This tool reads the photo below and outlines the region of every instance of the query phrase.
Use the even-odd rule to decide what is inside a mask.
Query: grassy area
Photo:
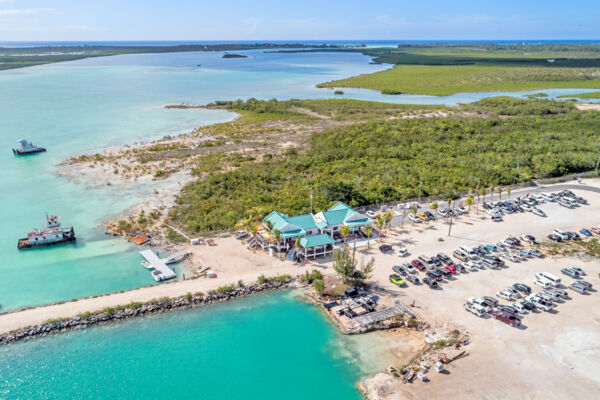
[[[596,92],[592,92],[579,94],[575,94],[558,96],[558,97],[563,98],[570,98],[589,99],[596,99],[600,98],[600,91]]]
[[[241,154],[233,166],[222,156],[217,160],[227,166],[220,169],[203,169],[199,179],[187,185],[177,199],[177,204],[170,214],[170,219],[192,233],[233,227],[240,219],[248,217],[248,210],[255,208],[260,217],[275,209],[292,214],[308,212],[310,208],[309,192],[314,192],[313,204],[317,212],[337,201],[343,201],[355,206],[417,197],[418,181],[423,180],[422,195],[439,195],[452,196],[459,191],[513,183],[538,178],[558,176],[590,170],[595,167],[598,152],[597,133],[600,129],[600,113],[577,111],[572,104],[547,100],[521,100],[509,98],[494,98],[471,104],[449,118],[397,118],[403,106],[393,110],[392,105],[357,103],[363,114],[372,116],[369,122],[350,120],[331,129],[314,132],[307,142],[278,153],[266,154],[258,159]],[[324,113],[344,115],[347,103],[338,100],[331,102],[296,102],[297,107],[310,108]],[[499,114],[512,116],[498,119]]]
[[[399,65],[387,70],[378,72],[320,84],[319,87],[349,87],[366,88],[381,91],[391,91],[412,94],[425,94],[442,96],[465,92],[510,91],[538,90],[552,88],[600,88],[600,68],[561,68],[529,67],[494,65]]]

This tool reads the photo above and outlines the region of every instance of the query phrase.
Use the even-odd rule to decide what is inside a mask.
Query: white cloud
[[[56,9],[50,8],[31,8],[27,9],[0,9],[0,16],[5,15],[31,15],[43,13],[56,13],[57,11]]]

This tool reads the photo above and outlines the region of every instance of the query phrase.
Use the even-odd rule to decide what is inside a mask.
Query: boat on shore
[[[39,147],[24,139],[19,141],[20,145],[20,147],[16,149],[13,149],[13,154],[16,155],[26,155],[33,154],[46,151],[46,149],[42,147]]]
[[[73,227],[62,227],[58,216],[48,216],[45,229],[35,229],[28,233],[27,237],[18,240],[18,244],[17,246],[19,250],[24,249],[38,247],[48,246],[63,243],[72,242],[76,240],[75,232]]]

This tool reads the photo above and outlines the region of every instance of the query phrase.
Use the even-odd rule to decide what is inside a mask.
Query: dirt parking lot
[[[486,243],[495,243],[508,237],[530,234],[542,241],[555,228],[571,231],[600,225],[600,194],[591,191],[573,190],[577,195],[587,198],[589,205],[567,210],[556,203],[546,203],[539,206],[549,217],[543,218],[530,213],[521,213],[505,216],[502,223],[493,222],[474,211],[454,221],[452,235],[448,237],[448,224],[442,221],[399,229],[389,234],[385,242],[393,245],[395,250],[406,246],[411,254],[403,259],[394,254],[382,254],[374,248],[361,253],[377,258],[374,278],[380,287],[376,290],[382,297],[382,301],[392,304],[398,298],[408,305],[414,300],[416,313],[434,327],[467,330],[472,336],[472,343],[467,348],[469,356],[448,366],[448,374],[430,373],[430,383],[416,382],[409,384],[387,384],[380,398],[397,399],[458,398],[497,399],[597,399],[600,394],[600,293],[595,290],[586,296],[569,290],[570,298],[557,303],[554,312],[539,311],[525,314],[520,328],[514,328],[490,317],[479,318],[463,309],[467,297],[496,296],[496,292],[517,282],[525,283],[536,292],[541,289],[533,284],[535,272],[547,271],[559,277],[567,284],[574,280],[560,273],[561,268],[577,264],[588,273],[582,278],[592,283],[596,289],[600,287],[600,260],[584,260],[580,258],[546,258],[517,263],[507,262],[507,267],[495,270],[487,269],[459,274],[454,278],[442,281],[439,289],[433,290],[423,285],[400,288],[387,281],[393,266],[416,258],[422,254],[431,256],[443,251],[449,256],[460,245],[475,246]],[[506,300],[499,299],[501,304],[509,304]],[[420,271],[419,278],[425,277]]]

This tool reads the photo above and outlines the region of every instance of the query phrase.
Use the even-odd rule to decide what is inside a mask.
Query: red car
[[[513,326],[513,327],[517,327],[521,325],[521,322],[519,318],[507,312],[503,311],[495,311],[491,313],[496,319],[506,323]]]
[[[600,235],[600,228],[594,228],[596,227],[590,229],[590,230],[592,233]]]
[[[455,267],[450,265],[446,265],[448,266],[444,266],[443,268],[450,272],[452,274],[456,274],[456,272],[457,272]]]
[[[411,263],[412,266],[419,270],[425,270],[425,266],[420,260],[416,259],[414,260],[412,260]]]

